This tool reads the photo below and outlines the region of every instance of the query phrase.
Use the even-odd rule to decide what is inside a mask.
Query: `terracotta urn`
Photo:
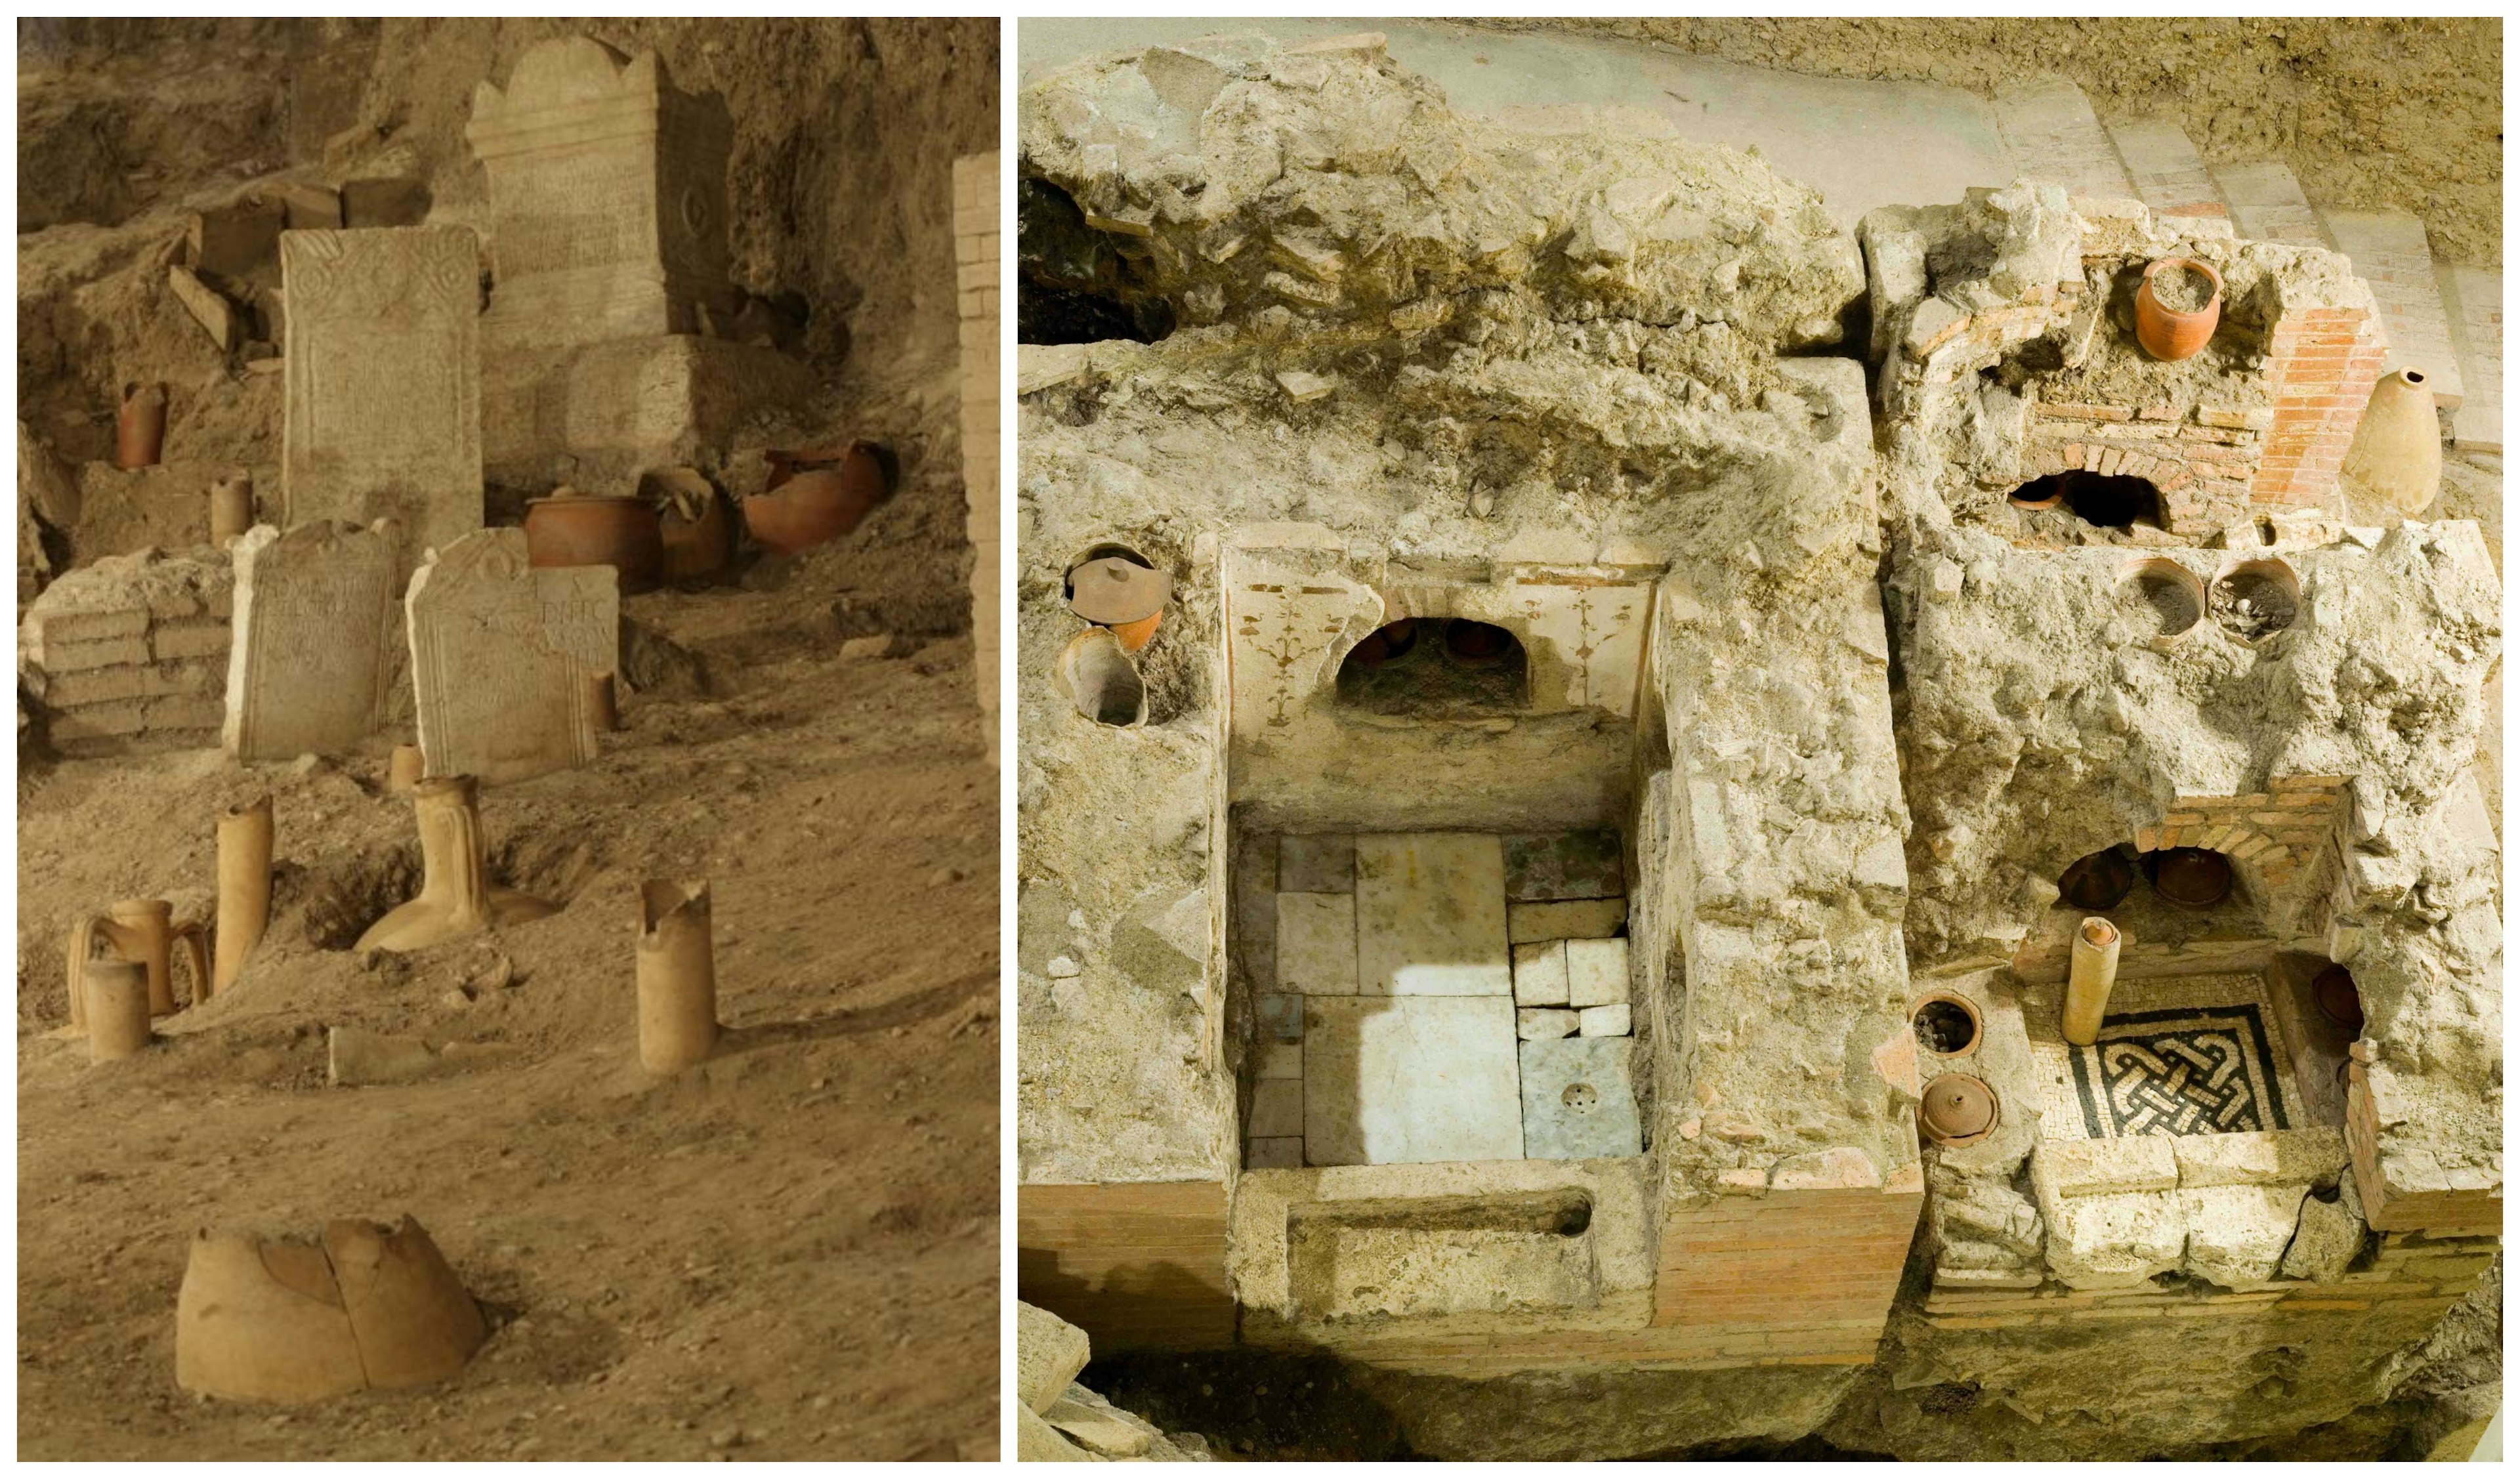
[[[1068,604],[1073,613],[1094,624],[1110,628],[1129,650],[1140,650],[1151,636],[1172,592],[1171,576],[1122,555],[1105,555],[1072,566],[1067,574]]]
[[[764,453],[773,470],[767,491],[742,500],[743,520],[755,543],[774,555],[788,555],[840,538],[854,529],[892,490],[887,458],[877,444],[861,441],[840,448]]]
[[[2135,879],[2134,866],[2114,848],[2089,855],[2068,866],[2057,881],[2060,898],[2075,909],[2089,913],[2101,913],[2118,907],[2132,889]]]
[[[658,510],[663,553],[661,574],[668,583],[706,579],[722,570],[734,554],[734,530],[731,513],[716,487],[698,470],[686,467],[655,471],[642,477],[640,494]]]
[[[71,1028],[75,1034],[87,1031],[85,982],[88,965],[98,955],[145,966],[152,1016],[168,1015],[179,1008],[171,984],[174,950],[181,946],[189,970],[193,1002],[208,997],[210,977],[206,933],[201,921],[174,922],[171,904],[166,900],[131,899],[114,902],[106,915],[81,919],[72,928],[67,949]]]
[[[332,1219],[316,1240],[196,1231],[176,1305],[175,1376],[186,1391],[241,1402],[295,1404],[335,1398],[369,1388],[393,1389],[430,1384],[455,1376],[488,1337],[488,1324],[477,1305],[417,1219],[406,1217],[391,1226],[359,1219]]]
[[[2409,517],[2429,508],[2438,494],[2442,470],[2441,431],[2429,378],[2421,369],[2403,367],[2381,378],[2374,385],[2339,471],[2341,477],[2386,500]]]
[[[160,383],[128,382],[124,387],[117,415],[116,440],[113,466],[125,471],[157,466],[160,461],[167,411],[165,386]]]
[[[2191,358],[2206,346],[2219,323],[2223,283],[2218,271],[2209,264],[2192,258],[2173,257],[2155,260],[2146,268],[2136,297],[2137,335],[2141,347],[2155,359],[2174,362]],[[2174,290],[2174,282],[2159,282],[2163,274],[2182,272],[2208,289],[2199,307],[2175,307],[2163,300],[2162,292],[2173,293],[2172,302],[2182,302]]]
[[[617,570],[620,590],[626,594],[653,589],[660,581],[664,555],[659,515],[646,501],[633,497],[588,495],[563,487],[549,497],[528,501],[524,524],[530,564],[535,567],[560,567],[609,564]]]
[[[1416,621],[1405,617],[1385,624],[1360,641],[1348,655],[1346,661],[1364,669],[1375,668],[1404,656],[1415,648],[1417,642]]]
[[[2229,863],[2221,853],[2202,848],[2175,847],[2161,850],[2155,857],[2154,888],[2169,902],[2190,908],[2207,908],[2222,901],[2229,892],[2231,876]]]

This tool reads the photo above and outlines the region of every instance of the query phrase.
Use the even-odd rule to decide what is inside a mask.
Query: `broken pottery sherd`
[[[188,1391],[234,1400],[290,1403],[320,1401],[372,1387],[400,1388],[443,1380],[457,1373],[487,1337],[487,1322],[420,1224],[407,1216],[394,1228],[349,1218],[328,1223],[320,1242],[200,1231],[193,1241],[177,1306],[176,1360],[178,1384]]]

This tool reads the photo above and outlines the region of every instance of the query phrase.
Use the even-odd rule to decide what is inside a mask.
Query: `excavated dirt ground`
[[[20,777],[20,1456],[38,1459],[972,1457],[996,1454],[998,1313],[996,781],[984,757],[967,636],[932,642],[902,658],[838,659],[841,549],[734,588],[632,598],[624,611],[700,657],[708,693],[630,697],[598,765],[482,792],[492,877],[566,903],[556,917],[404,957],[355,955],[347,942],[418,878],[412,807],[381,792],[382,759],[239,768],[214,751],[31,767]],[[493,1318],[493,1337],[452,1384],[287,1410],[196,1399],[174,1383],[174,1308],[190,1235],[199,1226],[307,1233],[331,1216],[418,1217]],[[278,877],[271,930],[233,991],[161,1022],[162,1044],[128,1062],[89,1067],[83,1045],[50,1035],[65,1019],[62,944],[74,918],[122,896],[167,896],[187,918],[210,906],[216,813],[268,788],[276,798]],[[643,877],[710,879],[724,1047],[700,1069],[656,1082],[635,1061],[634,890]],[[507,1056],[454,1077],[393,1087],[327,1088],[326,1029],[337,1024],[489,1047]]]

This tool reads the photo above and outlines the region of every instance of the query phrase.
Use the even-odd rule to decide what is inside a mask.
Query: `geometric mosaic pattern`
[[[2202,1135],[2289,1128],[2275,1061],[2259,1006],[2244,1004],[2138,1012],[2104,1017],[2095,1045],[2070,1048],[2069,1060],[2086,1132],[2092,1140],[2147,1135]]]

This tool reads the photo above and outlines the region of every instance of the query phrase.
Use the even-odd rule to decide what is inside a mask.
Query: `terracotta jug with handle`
[[[166,900],[131,899],[112,903],[106,914],[81,919],[72,929],[68,945],[69,1005],[72,1031],[85,1032],[87,1025],[84,983],[85,964],[95,956],[100,940],[113,958],[147,967],[151,1016],[169,1015],[177,1009],[172,984],[173,951],[181,944],[190,973],[191,1002],[207,997],[210,983],[204,927],[199,921],[173,922],[171,904]]]

